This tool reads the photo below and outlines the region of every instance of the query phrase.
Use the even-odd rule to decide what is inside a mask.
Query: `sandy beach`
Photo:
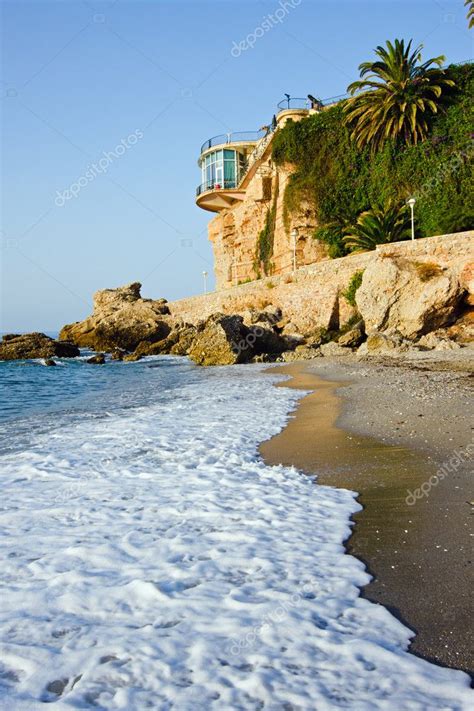
[[[287,427],[278,435],[261,446],[261,452],[267,463],[293,465],[318,477],[318,483],[358,491],[363,510],[354,517],[354,533],[347,542],[347,551],[363,560],[374,579],[361,591],[364,597],[384,605],[415,632],[410,649],[413,653],[445,666],[464,670],[472,675],[474,664],[471,640],[472,600],[472,475],[473,436],[472,417],[472,359],[466,349],[454,358],[438,353],[412,361],[364,362],[354,358],[332,359],[322,358],[280,367],[279,372],[292,378],[280,385],[312,391],[301,400]]]

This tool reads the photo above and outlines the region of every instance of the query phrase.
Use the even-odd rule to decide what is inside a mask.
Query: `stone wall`
[[[434,262],[442,266],[457,269],[467,290],[474,291],[473,278],[474,256],[474,231],[379,246],[376,251],[357,254],[333,260],[327,260],[299,268],[296,272],[277,275],[202,295],[180,300],[169,304],[172,315],[191,323],[217,312],[240,314],[249,308],[261,309],[270,304],[282,308],[284,317],[294,324],[295,330],[304,333],[318,326],[337,328],[348,320],[353,311],[341,293],[347,286],[352,276],[356,271],[364,269],[379,256],[384,256],[423,262]]]

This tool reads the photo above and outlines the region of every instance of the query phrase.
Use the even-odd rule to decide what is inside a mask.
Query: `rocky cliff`
[[[363,355],[381,352],[396,354],[414,348],[460,348],[474,339],[474,233],[468,232],[415,241],[384,245],[374,251],[320,263],[297,271],[291,276],[272,277],[230,289],[172,303],[141,298],[139,283],[97,292],[94,298],[94,312],[88,319],[63,327],[60,337],[80,346],[87,346],[97,350],[120,351],[130,361],[146,355],[163,354],[188,355],[201,365],[223,365],[261,360],[287,360],[344,354],[358,348]],[[347,288],[356,272],[362,275],[354,300],[348,293]]]

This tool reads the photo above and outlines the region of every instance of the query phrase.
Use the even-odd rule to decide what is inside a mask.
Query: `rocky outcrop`
[[[338,338],[338,343],[340,346],[354,348],[359,346],[363,342],[365,337],[363,325],[358,324],[346,332]]]
[[[62,358],[66,358],[75,357],[80,355],[79,349],[73,343],[55,340],[42,333],[36,332],[22,335],[11,334],[5,335],[0,345],[0,360],[31,359],[39,358],[50,359],[54,356]]]
[[[68,340],[82,347],[87,347],[97,350],[111,351],[120,348],[131,352],[142,342],[152,343],[162,340],[169,334],[171,327],[169,320],[169,308],[165,299],[154,300],[141,298],[140,294],[141,284],[137,282],[123,287],[98,291],[94,296],[94,313],[83,321],[64,326],[60,333],[60,340]]]
[[[253,338],[249,339],[250,331],[244,324],[242,316],[232,316],[221,314],[215,314],[199,327],[198,331],[189,351],[189,357],[199,365],[228,365],[249,362],[253,357]]]
[[[380,354],[397,355],[406,352],[410,349],[410,342],[405,339],[398,333],[388,334],[380,332],[373,332],[368,334],[367,340],[359,349],[360,354],[376,355]]]
[[[461,285],[458,272],[455,268],[445,268],[437,263],[420,262],[397,257],[380,256],[369,265],[364,272],[361,285],[356,294],[357,307],[364,320],[367,332],[375,331],[389,333],[397,332],[408,338],[414,338],[453,322],[464,295],[464,289]]]
[[[105,354],[103,353],[99,353],[91,357],[86,360],[86,363],[90,364],[101,365],[105,364]]]

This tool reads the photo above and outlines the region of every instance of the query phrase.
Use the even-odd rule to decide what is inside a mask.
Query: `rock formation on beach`
[[[129,351],[133,350],[142,342],[154,342],[165,338],[171,329],[166,317],[170,313],[165,299],[154,300],[141,298],[140,294],[141,284],[137,282],[115,289],[106,289],[95,292],[93,314],[83,321],[63,326],[59,338],[63,340],[69,340],[81,347],[88,347],[98,351],[109,351],[121,348]]]
[[[33,333],[21,335],[12,334],[4,335],[0,347],[0,360],[32,359],[41,358],[50,360],[53,356],[65,358],[75,357],[81,354],[77,346],[65,340],[55,340],[42,333]]]
[[[259,280],[242,286],[168,303],[165,299],[142,299],[139,282],[112,289],[105,289],[95,293],[93,314],[84,320],[64,326],[57,342],[40,333],[23,336],[5,336],[0,346],[0,359],[79,356],[79,346],[110,354],[112,360],[135,361],[145,356],[166,354],[188,356],[199,365],[227,365],[252,362],[288,361],[321,357],[337,357],[355,353],[361,356],[398,356],[418,350],[456,350],[474,341],[474,281],[473,232],[383,246],[375,251],[330,262],[296,273],[292,279]],[[357,287],[348,298],[348,287],[358,275]],[[103,358],[95,356],[91,362],[103,362]]]

